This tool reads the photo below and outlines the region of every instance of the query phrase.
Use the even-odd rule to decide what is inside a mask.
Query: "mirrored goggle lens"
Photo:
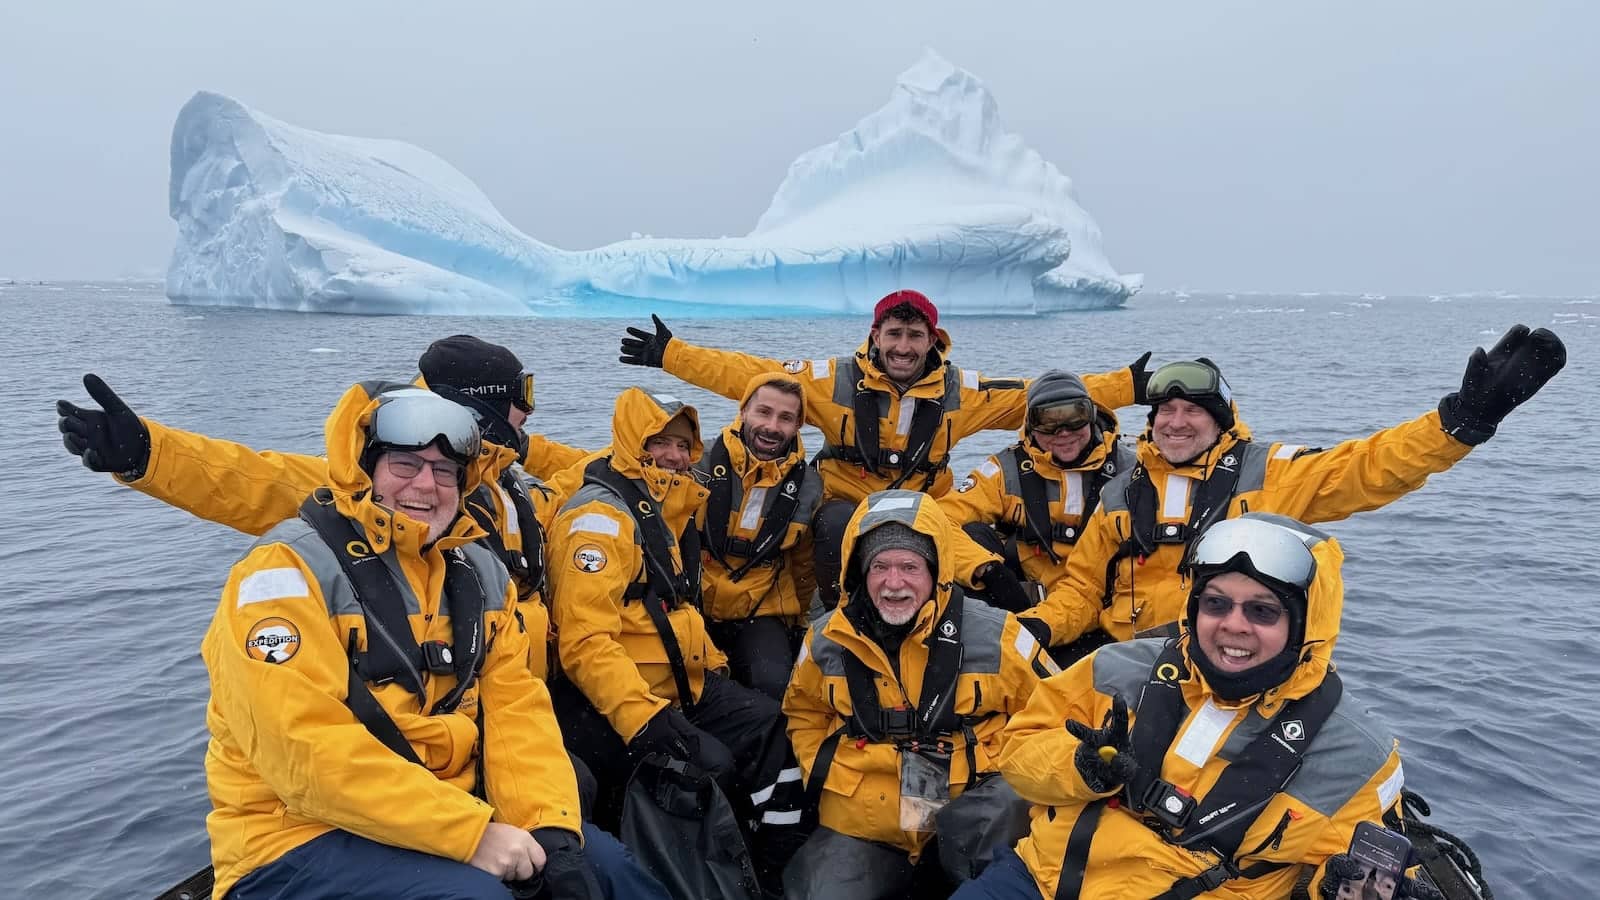
[[[533,373],[524,371],[518,378],[518,390],[513,399],[513,403],[525,413],[532,414],[535,409],[534,391],[535,385]]]
[[[371,441],[390,447],[405,449],[420,449],[443,439],[442,451],[465,464],[478,456],[481,445],[480,431],[471,413],[464,407],[423,389],[404,389],[383,394],[369,426]]]
[[[1093,420],[1095,409],[1092,401],[1084,398],[1040,407],[1030,408],[1029,413],[1030,423],[1033,430],[1042,434],[1051,435],[1065,431],[1078,430],[1090,424]]]
[[[1282,525],[1251,518],[1236,518],[1219,522],[1207,529],[1193,546],[1190,555],[1190,565],[1197,567],[1220,566],[1231,562],[1242,553],[1259,574],[1301,590],[1308,590],[1317,570],[1315,559],[1306,541],[1315,536],[1302,534]]]
[[[1164,365],[1150,375],[1147,385],[1147,395],[1152,401],[1174,397],[1186,397],[1211,395],[1220,397],[1224,403],[1231,403],[1231,391],[1215,369],[1198,362],[1185,361]]]
[[[1268,601],[1252,600],[1237,602],[1225,596],[1205,594],[1199,598],[1198,609],[1201,614],[1219,618],[1227,617],[1236,604],[1241,608],[1246,619],[1251,623],[1262,626],[1274,626],[1286,612],[1282,606]]]

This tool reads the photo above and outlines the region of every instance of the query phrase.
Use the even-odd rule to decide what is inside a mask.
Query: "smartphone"
[[[1405,836],[1371,822],[1361,822],[1356,827],[1348,852],[1362,867],[1360,878],[1342,881],[1336,894],[1337,900],[1393,900],[1406,870],[1412,862],[1413,847]]]

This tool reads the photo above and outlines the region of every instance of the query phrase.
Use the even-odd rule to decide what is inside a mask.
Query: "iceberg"
[[[199,92],[180,111],[172,133],[169,208],[179,231],[166,279],[167,296],[177,303],[369,314],[635,315],[643,303],[671,302],[674,315],[860,313],[895,288],[927,292],[947,315],[1018,315],[1120,306],[1143,286],[1141,275],[1118,275],[1104,255],[1099,229],[1077,201],[1071,180],[1001,125],[995,100],[980,80],[929,51],[899,78],[888,103],[834,141],[798,157],[749,235],[715,239],[634,238],[590,250],[568,251],[540,242],[510,224],[471,180],[437,156],[404,142],[327,134],[289,125],[222,95]]]

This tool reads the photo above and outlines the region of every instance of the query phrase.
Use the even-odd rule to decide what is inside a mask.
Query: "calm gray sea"
[[[98,372],[143,415],[262,447],[319,454],[324,417],[345,386],[364,376],[407,377],[432,338],[467,331],[514,347],[540,378],[535,428],[568,442],[595,447],[607,441],[611,398],[627,384],[674,390],[720,428],[733,405],[662,375],[617,364],[617,339],[627,321],[320,316],[171,306],[154,285],[0,285],[0,529],[0,682],[0,895],[57,898],[148,898],[206,862],[203,756],[206,678],[197,650],[228,568],[251,539],[176,511],[86,470],[60,446],[53,401],[84,398],[81,373]],[[1591,299],[1461,299],[1198,295],[1138,297],[1128,310],[1028,319],[949,320],[957,363],[992,374],[1030,375],[1051,366],[1093,372],[1126,365],[1147,348],[1160,360],[1207,354],[1227,373],[1244,416],[1260,438],[1325,446],[1417,416],[1457,384],[1468,353],[1517,321],[1554,328],[1569,345],[1569,367],[1457,467],[1393,506],[1329,526],[1346,546],[1348,598],[1338,657],[1350,691],[1383,715],[1401,739],[1408,785],[1433,801],[1436,821],[1464,836],[1482,856],[1500,899],[1594,897],[1600,890],[1600,737],[1597,725],[1600,499],[1600,304]],[[664,316],[687,340],[785,358],[835,355],[855,348],[866,328],[861,318],[690,320]],[[994,432],[963,445],[957,463],[968,468],[1013,439]]]

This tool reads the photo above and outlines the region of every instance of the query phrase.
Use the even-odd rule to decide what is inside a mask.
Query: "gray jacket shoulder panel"
[[[1002,641],[1007,613],[967,597],[962,606],[962,650],[961,671],[965,674],[998,674],[1001,669],[1003,652]]]
[[[1102,694],[1122,696],[1130,707],[1135,707],[1143,687],[1150,679],[1151,671],[1161,653],[1165,643],[1164,638],[1148,638],[1109,644],[1095,651],[1091,657],[1094,689]]]

